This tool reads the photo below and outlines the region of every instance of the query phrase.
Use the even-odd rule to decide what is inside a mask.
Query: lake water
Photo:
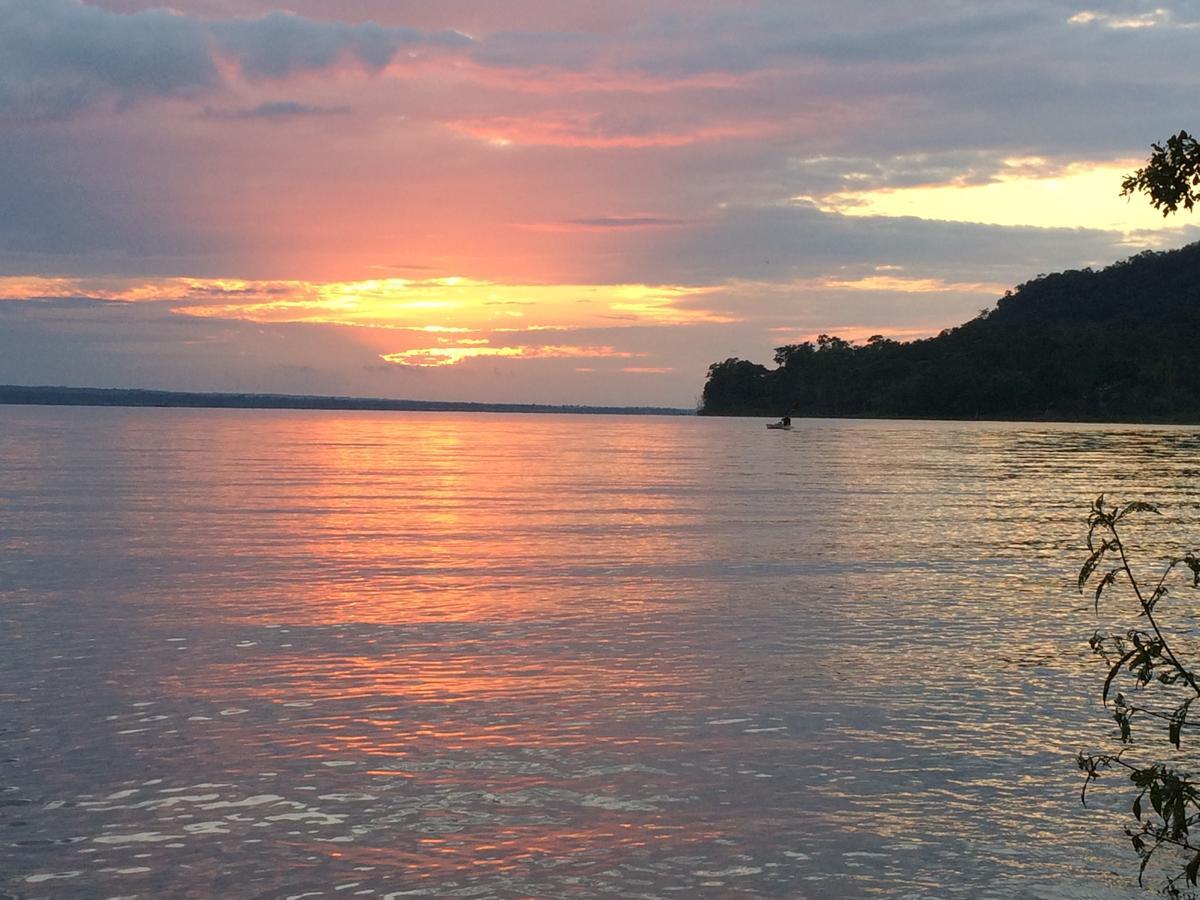
[[[1085,645],[1097,619],[1075,588],[1089,500],[1098,493],[1164,503],[1167,516],[1141,539],[1166,554],[1171,540],[1200,539],[1200,431],[1123,426],[799,420],[792,433],[766,431],[760,421],[667,418],[0,407],[0,894],[15,897],[690,897],[694,896],[1079,898],[1136,896],[1136,864],[1115,811],[1130,800],[1115,780],[1088,811],[1079,806],[1075,752],[1112,746],[1097,696],[1102,676]]]

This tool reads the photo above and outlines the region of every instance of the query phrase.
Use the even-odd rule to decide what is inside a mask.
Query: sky
[[[709,364],[733,356],[769,364],[775,347],[830,333],[849,339],[924,337],[974,317],[1009,289],[1042,273],[1092,266],[1200,239],[1199,219],[1160,216],[1141,198],[1120,198],[1120,178],[1146,161],[1151,143],[1198,124],[1188,119],[1199,85],[1200,0],[1170,3],[977,0],[605,0],[177,0],[169,9],[143,0],[0,0],[0,383],[292,393],[567,404],[695,406]]]

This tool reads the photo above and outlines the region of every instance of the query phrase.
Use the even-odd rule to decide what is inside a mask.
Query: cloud
[[[349,106],[321,106],[292,101],[268,101],[252,107],[229,109],[206,108],[204,114],[206,118],[222,119],[270,121],[349,114],[353,109]]]
[[[959,186],[990,183],[1001,173],[1011,173],[1015,167],[1024,172],[1034,168],[1035,160],[1014,158],[994,151],[974,150],[944,150],[939,152],[923,152],[904,154],[865,156],[824,154],[810,157],[799,157],[789,160],[788,165],[796,184],[795,193],[817,196],[848,192],[949,184]],[[1054,171],[1047,160],[1037,160],[1042,164],[1036,171]]]
[[[1170,10],[1163,8],[1156,8],[1148,12],[1131,15],[1119,15],[1088,10],[1082,10],[1069,18],[1068,23],[1075,25],[1098,25],[1106,28],[1118,30],[1152,28],[1168,24],[1173,20]]]
[[[176,97],[216,88],[221,78],[202,28],[193,20],[160,9],[125,16],[113,14],[72,0],[0,0],[0,116],[21,119],[58,119],[108,99],[127,105],[148,97]]]
[[[622,112],[581,112],[570,110],[555,110],[528,116],[496,116],[447,122],[450,128],[498,147],[521,145],[585,148],[670,148],[705,142],[762,137],[779,131],[778,123],[687,120],[671,114],[632,116]]]
[[[0,299],[54,296],[83,296],[134,303],[166,302],[176,311],[190,316],[274,323],[311,323],[448,333],[502,328],[512,332],[533,332],[617,318],[631,323],[682,324],[727,320],[697,302],[685,307],[680,301],[705,294],[710,288],[639,284],[577,285],[508,285],[456,277],[423,280],[387,279],[354,282],[248,281],[233,279],[164,278],[132,279],[115,277],[83,279],[31,276],[0,276]],[[519,330],[508,327],[515,317],[523,323]]]
[[[383,26],[372,23],[355,24],[314,20],[283,12],[273,12],[259,19],[237,19],[212,22],[206,27],[215,37],[222,51],[237,61],[243,73],[252,78],[283,78],[298,72],[326,69],[347,58],[369,72],[377,73],[389,65],[402,48],[414,53],[423,47],[462,47],[471,44],[470,38],[453,31],[427,33],[416,29]]]
[[[167,302],[132,303],[63,298],[34,302],[0,302],[0,383],[159,388],[173,390],[267,392],[395,397],[436,400],[686,406],[696,399],[707,363],[719,356],[712,332],[584,332],[556,337],[556,344],[522,343],[517,337],[502,346],[520,349],[520,357],[491,356],[465,360],[457,365],[424,366],[389,363],[378,358],[399,335],[390,331],[380,344],[365,342],[363,330],[301,324],[267,324],[173,315]],[[644,360],[647,367],[660,367],[659,350],[675,341],[695,356],[674,375],[662,374],[645,383],[619,370],[623,364]],[[624,335],[630,336],[630,347],[615,342]],[[586,377],[575,372],[577,366],[593,370]]]
[[[467,360],[485,358],[532,359],[586,359],[609,358],[625,359],[643,355],[626,351],[620,351],[611,346],[536,345],[491,347],[472,344],[468,346],[417,348],[392,353],[380,354],[380,358],[389,363],[405,366],[426,367],[438,367],[456,365]]]
[[[782,282],[826,276],[853,278],[869,276],[881,266],[902,266],[911,277],[932,277],[954,282],[1020,283],[1038,273],[1085,265],[1104,265],[1135,252],[1120,233],[1086,228],[1045,228],[967,223],[893,216],[845,216],[800,203],[765,206],[730,206],[696,227],[663,231],[652,247],[629,243],[625,263],[636,273],[642,266],[651,267],[662,282],[703,284],[740,279]],[[1176,230],[1160,233],[1161,246],[1179,245],[1200,235],[1200,229],[1181,220]],[[1134,234],[1130,239],[1140,243],[1146,236]]]
[[[259,391],[293,393],[370,393],[371,383],[357,376],[373,355],[350,335],[310,326],[276,326],[267,335],[259,325],[174,315],[164,303],[130,303],[78,298],[57,298],[36,302],[0,302],[0,383],[154,388],[209,391]]]
[[[105,103],[124,108],[150,98],[176,98],[209,94],[224,86],[221,62],[228,59],[243,76],[251,79],[282,78],[302,72],[321,71],[347,61],[372,74],[383,70],[403,49],[414,57],[429,48],[468,47],[471,39],[452,31],[427,32],[410,28],[320,21],[277,11],[257,19],[200,19],[161,9],[118,14],[74,0],[0,0],[0,118],[35,121],[60,119]]]

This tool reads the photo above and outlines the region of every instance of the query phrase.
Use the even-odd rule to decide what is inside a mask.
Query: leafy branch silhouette
[[[1089,788],[1105,771],[1124,771],[1138,791],[1130,806],[1135,822],[1124,829],[1140,859],[1139,885],[1152,861],[1166,870],[1163,892],[1176,898],[1195,886],[1200,875],[1200,785],[1191,773],[1179,768],[1184,734],[1200,724],[1189,719],[1200,692],[1200,680],[1193,665],[1184,660],[1183,647],[1190,638],[1186,630],[1168,630],[1160,606],[1168,594],[1168,582],[1173,573],[1187,571],[1191,588],[1200,587],[1200,559],[1194,551],[1168,561],[1152,588],[1134,574],[1121,533],[1127,520],[1138,513],[1160,514],[1156,505],[1140,502],[1110,507],[1102,495],[1091,504],[1087,541],[1089,556],[1078,574],[1080,592],[1094,583],[1094,606],[1099,615],[1101,599],[1123,584],[1136,600],[1138,625],[1118,634],[1101,634],[1098,630],[1089,641],[1092,651],[1109,665],[1101,698],[1118,726],[1121,749],[1114,753],[1078,754],[1077,763],[1086,775],[1080,797],[1086,807]],[[1134,740],[1134,725],[1165,726],[1172,761],[1131,759],[1154,755],[1152,744]]]

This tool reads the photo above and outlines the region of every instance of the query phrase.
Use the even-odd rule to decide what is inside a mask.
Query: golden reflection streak
[[[504,746],[530,740],[529,728],[501,718],[476,722],[473,709],[484,703],[497,710],[553,705],[564,712],[535,737],[539,746],[574,747],[585,741],[590,720],[617,700],[662,712],[683,703],[696,673],[684,659],[659,666],[616,646],[577,650],[571,630],[549,636],[521,623],[575,613],[563,606],[557,574],[540,589],[536,578],[511,586],[504,569],[529,567],[529,550],[520,538],[526,530],[559,529],[565,536],[557,551],[539,546],[536,556],[545,566],[576,566],[583,547],[598,561],[669,559],[678,549],[670,530],[660,527],[683,500],[661,490],[638,498],[637,509],[597,510],[592,494],[562,495],[555,474],[529,462],[552,449],[570,453],[554,423],[497,418],[488,429],[474,427],[471,420],[439,416],[395,418],[320,416],[297,421],[307,449],[305,507],[314,513],[296,518],[285,504],[268,524],[273,538],[302,558],[320,557],[329,576],[295,585],[286,599],[289,629],[331,629],[428,623],[493,623],[487,641],[418,640],[381,630],[379,641],[397,640],[396,652],[344,653],[337,642],[319,637],[323,651],[278,650],[224,666],[221,677],[196,683],[185,671],[170,676],[179,691],[221,702],[230,684],[252,686],[255,698],[282,704],[301,700],[320,711],[326,703],[369,701],[374,715],[355,733],[334,729],[307,734],[302,752],[317,758],[348,753],[404,757],[417,739],[443,740],[459,746]],[[597,483],[660,484],[667,464],[651,433],[612,428],[603,435],[602,471],[591,472]],[[625,606],[613,605],[607,613],[625,623],[622,640],[638,640],[637,618],[628,619]],[[279,613],[266,602],[256,603],[248,619],[277,624]],[[385,712],[399,706],[416,707],[402,731]],[[598,533],[570,537],[578,523],[612,522]],[[524,499],[532,494],[553,499],[546,507],[531,510]]]

